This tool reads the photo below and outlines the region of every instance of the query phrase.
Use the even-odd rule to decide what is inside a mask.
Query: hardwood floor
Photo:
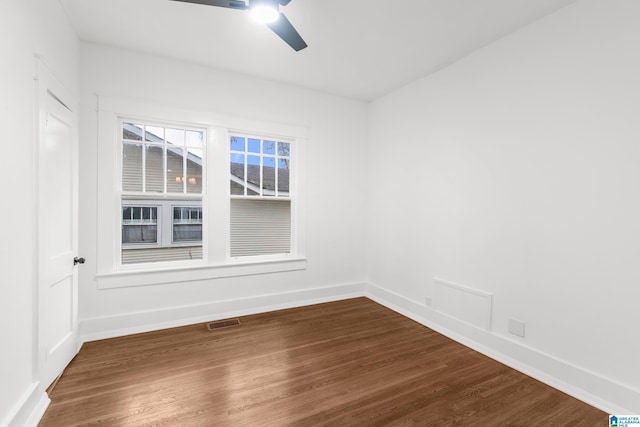
[[[608,419],[606,414],[461,345],[365,298],[349,300],[241,317],[242,325],[211,331],[202,324],[87,343],[66,370],[51,394],[52,402],[41,422],[41,427],[90,425],[111,426],[241,426],[394,425],[444,426],[457,425],[484,426],[605,426]]]

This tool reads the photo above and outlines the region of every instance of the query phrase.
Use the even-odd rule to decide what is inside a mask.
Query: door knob
[[[82,257],[74,257],[74,266],[78,264],[84,264],[86,260]]]

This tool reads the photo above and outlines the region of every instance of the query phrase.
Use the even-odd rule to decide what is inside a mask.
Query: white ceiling
[[[247,12],[165,0],[60,0],[80,38],[87,41],[152,53],[222,69],[319,90],[347,97],[368,101],[435,71],[484,46],[576,0],[405,0],[399,1],[365,0],[295,0],[281,9],[297,29],[310,47],[296,53],[265,26],[252,21]]]

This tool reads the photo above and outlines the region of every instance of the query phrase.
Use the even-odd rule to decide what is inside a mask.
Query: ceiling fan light
[[[275,21],[279,18],[279,13],[278,9],[266,4],[261,4],[252,7],[250,12],[253,19],[259,22],[264,23],[270,23]]]

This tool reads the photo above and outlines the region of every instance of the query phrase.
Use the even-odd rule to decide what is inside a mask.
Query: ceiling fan
[[[241,0],[172,0],[176,1],[241,10],[249,10],[253,18],[264,23],[282,39],[292,47],[296,51],[300,51],[308,46],[283,13],[279,12],[279,6],[286,6],[292,0],[247,0],[248,2]]]

